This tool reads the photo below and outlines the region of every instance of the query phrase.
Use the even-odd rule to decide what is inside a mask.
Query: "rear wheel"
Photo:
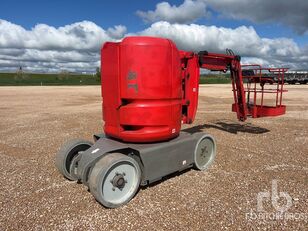
[[[213,137],[207,134],[206,134],[200,138],[197,143],[195,147],[194,154],[194,167],[199,170],[204,170],[208,168],[210,166],[214,159],[216,154],[216,145],[215,141]]]
[[[79,139],[72,139],[74,140],[70,140],[63,145],[60,149],[56,155],[55,162],[55,164],[60,173],[65,177],[70,180],[77,180],[76,176],[71,172],[75,170],[74,169],[71,163],[75,162],[74,159],[78,156],[78,152],[86,151],[88,149],[93,145],[93,143],[85,140]]]
[[[119,153],[112,153],[108,154],[99,160],[94,166],[90,174],[89,179],[89,185],[90,191],[96,199],[99,202],[106,207],[111,208],[115,208],[127,203],[133,198],[139,187],[141,176],[141,171],[138,163],[132,158],[123,154]]]

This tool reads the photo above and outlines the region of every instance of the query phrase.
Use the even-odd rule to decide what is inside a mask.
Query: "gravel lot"
[[[0,87],[0,155],[1,159],[0,170],[0,230],[216,230],[308,230],[308,86],[285,86],[290,91],[284,96],[288,114],[280,117],[270,118],[249,119],[244,123],[237,122],[235,114],[230,111],[232,100],[231,85],[208,85],[200,87],[199,110],[194,124],[183,128],[191,127],[196,131],[206,131],[216,138],[218,149],[216,160],[210,169],[204,172],[191,170],[146,188],[142,188],[134,199],[127,205],[117,209],[106,209],[99,205],[83,185],[65,180],[56,170],[54,164],[55,154],[65,140],[78,137],[92,139],[92,134],[102,132],[100,90],[99,86],[79,87]],[[276,220],[270,215],[277,212],[270,199],[263,199],[264,212],[257,212],[257,195],[261,192],[269,192],[273,199],[272,184],[277,179],[278,192],[287,192],[292,198],[292,204],[285,214],[290,217]],[[281,206],[287,202],[282,197],[277,202]]]

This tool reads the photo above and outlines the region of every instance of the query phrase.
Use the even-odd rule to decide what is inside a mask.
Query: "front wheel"
[[[99,202],[106,207],[111,208],[115,208],[125,204],[129,202],[133,198],[139,187],[141,176],[141,171],[138,163],[132,158],[126,155],[119,153],[110,153],[105,156],[98,161],[94,166],[90,174],[89,179],[89,185],[90,191],[96,199]]]
[[[78,152],[85,151],[90,148],[93,144],[94,143],[85,140],[77,139],[72,139],[74,140],[70,140],[63,145],[60,149],[56,155],[55,162],[55,164],[60,173],[66,178],[70,180],[77,180],[75,176],[72,172],[74,170],[72,165],[74,158],[76,158],[78,154]]]

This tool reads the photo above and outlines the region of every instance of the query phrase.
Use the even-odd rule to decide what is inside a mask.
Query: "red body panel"
[[[181,56],[182,70],[183,91],[182,110],[182,122],[185,123],[191,124],[194,120],[197,111],[198,101],[199,84],[200,74],[198,56],[192,52],[188,52],[180,51]]]
[[[119,131],[119,119],[118,112],[117,108],[119,108],[122,102],[120,97],[119,78],[119,43],[113,43],[107,42],[102,50],[102,54],[101,59],[104,57],[109,57],[101,61],[101,65],[102,73],[101,77],[102,85],[101,83],[103,101],[102,105],[103,109],[103,120],[105,121],[104,130],[108,132],[112,137],[118,135]]]
[[[164,140],[173,138],[179,134],[181,126],[182,110],[182,91],[181,66],[179,52],[173,42],[167,39],[144,37],[129,37],[118,43],[105,43],[102,49],[102,78],[103,116],[105,123],[104,130],[107,135],[129,142],[151,142]]]

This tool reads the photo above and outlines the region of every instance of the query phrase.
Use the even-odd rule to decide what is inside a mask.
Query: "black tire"
[[[90,148],[93,144],[92,142],[86,140],[78,139],[72,139],[74,140],[70,140],[63,145],[57,153],[56,156],[55,160],[55,164],[59,172],[66,178],[73,181],[78,179],[74,176],[70,173],[71,165],[73,158],[81,151],[85,151]]]
[[[97,162],[95,164],[90,174],[89,179],[89,187],[90,191],[97,201],[107,208],[115,208],[125,204],[129,202],[134,196],[139,188],[141,177],[141,172],[139,164],[132,158],[126,155],[119,153],[110,153],[103,157]],[[116,184],[121,180],[122,184]]]
[[[203,171],[204,170],[205,170],[211,165],[215,158],[216,154],[216,143],[213,137],[207,134],[204,134],[198,141],[195,147],[194,154],[194,165],[195,169]]]

